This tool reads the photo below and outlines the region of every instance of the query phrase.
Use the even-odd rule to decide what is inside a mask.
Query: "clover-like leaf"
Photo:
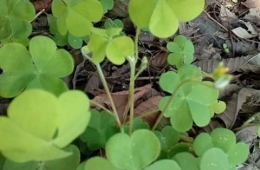
[[[180,166],[181,170],[191,170],[189,169],[195,170],[199,170],[199,165],[197,160],[191,153],[185,152],[180,153],[176,154],[173,158],[178,164]]]
[[[227,152],[235,145],[236,141],[236,137],[235,135],[231,130],[223,128],[216,128],[218,129],[213,129],[215,130],[211,132],[212,141],[215,147],[217,147],[221,149],[225,152]]]
[[[46,161],[65,157],[71,154],[70,152],[66,152],[60,149],[66,146],[84,131],[90,118],[89,107],[89,100],[83,92],[77,91],[69,91],[62,94],[59,98],[48,92],[38,89],[34,89],[25,91],[13,100],[8,109],[8,117],[0,116],[0,150],[4,156],[13,161],[18,162],[24,162],[32,160],[39,161]]]
[[[206,133],[202,133],[198,135],[195,139],[193,144],[193,148],[195,152],[198,156],[202,156],[205,152],[211,148],[213,148],[214,145],[213,144],[212,139],[210,135]]]
[[[176,65],[177,68],[179,68],[184,65],[190,64],[193,61],[194,57],[193,58],[194,51],[194,47],[191,41],[186,38],[186,37],[182,35],[179,35],[175,37],[174,42],[168,42],[167,45],[168,50],[171,52],[168,57],[168,63],[172,65]]]
[[[144,168],[151,163],[159,156],[160,150],[160,145],[159,141],[153,132],[149,131],[150,130],[140,129],[142,130],[137,130],[133,132],[131,136],[126,135],[128,134],[123,133],[119,133],[111,137],[108,141],[106,145],[106,154],[109,161],[116,167],[122,169],[142,169]]]
[[[240,142],[236,144],[227,152],[229,163],[230,163],[235,166],[243,163],[247,160],[249,153],[249,148],[247,144]]]
[[[68,32],[73,35],[78,37],[82,37],[90,34],[91,30],[93,26],[92,22],[96,22],[100,20],[102,18],[103,12],[103,8],[101,3],[97,0],[82,0],[72,1],[54,0],[52,3],[52,10],[53,14],[57,19],[57,24],[58,30],[61,35],[64,35]]]
[[[0,76],[0,96],[8,98],[14,97],[20,93],[25,89],[36,88],[41,88],[49,91],[57,95],[58,95],[67,90],[67,85],[60,79],[70,74],[73,70],[73,60],[70,54],[66,51],[62,49],[57,50],[54,42],[49,38],[41,36],[38,36],[31,39],[29,46],[29,53],[26,48],[20,44],[14,43],[7,44],[3,46],[0,50],[0,68],[4,71]]]
[[[178,0],[130,0],[129,5],[129,14],[131,19],[135,25],[139,28],[145,28],[149,27],[150,31],[155,35],[159,37],[164,38],[168,37],[174,34],[177,30],[179,21],[189,21],[193,19],[199,15],[203,10],[205,2],[204,0],[184,0],[186,1]]]
[[[146,168],[143,170],[157,170],[161,169],[166,170],[181,170],[180,166],[175,162],[177,161],[164,159],[162,160],[157,161]]]
[[[118,130],[116,127],[116,121],[113,115],[103,111],[104,112],[99,112],[95,110],[91,110],[91,118],[89,124],[87,128],[84,132],[80,137],[80,139],[84,142],[86,142],[88,147],[92,150],[96,150],[101,148],[106,146],[105,145],[106,143],[111,136],[118,132]]]
[[[84,166],[84,170],[104,170],[102,169],[107,170],[120,170],[117,168],[107,160],[101,157],[96,157],[98,156],[94,157],[93,157],[86,161],[85,165]]]
[[[102,4],[103,8],[103,12],[106,13],[109,11],[107,10],[111,10],[114,6],[114,0],[99,0]]]
[[[203,154],[203,155],[200,162],[200,170],[229,170],[229,164],[228,159],[224,151],[218,148],[212,148],[208,150]]]
[[[174,128],[179,131],[182,132],[186,131],[190,129],[193,121],[199,126],[204,126],[208,124],[210,120],[212,113],[211,105],[217,100],[218,96],[218,90],[214,88],[213,84],[209,82],[202,82],[202,78],[201,71],[193,65],[183,65],[177,72],[179,73],[169,72],[162,74],[160,78],[159,83],[162,89],[170,93],[173,93],[171,97],[166,97],[162,98],[159,104],[159,109],[163,112],[166,117],[170,117],[171,123]],[[206,91],[207,95],[200,95],[205,94]]]
[[[73,145],[67,146],[64,150],[68,152],[71,152],[72,154],[66,157],[58,159],[56,159],[48,161],[40,162],[42,161],[32,161],[21,163],[17,163],[10,160],[6,160],[4,166],[3,170],[29,170],[44,169],[67,170],[75,170],[78,165],[80,161],[80,153],[79,149],[75,146]]]
[[[161,144],[161,148],[162,150],[167,152],[167,151],[171,150],[174,145],[177,144],[177,143],[180,139],[180,133],[178,132],[170,126],[166,126],[162,129],[161,133],[160,131],[156,131],[154,132],[158,138]]]
[[[32,3],[28,0],[11,0],[13,1],[5,0],[1,0],[0,5],[0,34],[0,40],[3,40],[8,38],[21,39],[27,38],[31,33],[32,31],[32,27],[30,23],[33,18],[34,18],[35,14],[35,9]]]
[[[103,29],[93,29],[93,31],[91,35],[90,36],[90,40],[88,44],[88,46],[83,47],[83,51],[92,52],[92,56],[91,60],[95,63],[99,63],[103,61],[105,57],[106,56],[113,63],[119,65],[123,64],[126,58],[127,57],[134,54],[134,44],[131,38],[130,38],[126,36],[118,36],[120,33],[122,29],[120,28],[110,28],[105,30]]]

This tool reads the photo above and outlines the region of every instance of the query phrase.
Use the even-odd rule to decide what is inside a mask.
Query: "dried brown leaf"
[[[135,114],[136,116],[141,115],[144,113],[146,113],[150,111],[156,111],[155,113],[151,114],[148,115],[143,117],[144,120],[149,123],[150,127],[151,125],[152,127],[155,122],[160,112],[159,113],[158,106],[159,102],[162,97],[163,96],[156,96],[152,97],[148,99],[140,104],[135,108]]]
[[[129,92],[127,91],[120,91],[122,92],[111,93],[111,95],[118,113],[120,120],[124,120],[124,113],[127,113],[129,108],[127,104],[128,104],[128,96]],[[109,109],[111,109],[111,104],[109,98],[107,94],[103,94],[96,96],[93,100],[93,101],[102,105],[108,108]],[[146,85],[142,87],[140,87],[135,89],[134,100],[136,101],[141,98],[144,94],[151,90],[151,85]],[[95,107],[93,104],[92,107]]]
[[[101,85],[101,81],[97,71],[95,72],[93,72],[90,76],[90,77],[87,82],[85,87],[84,92],[89,93],[95,96],[99,94],[100,94],[99,87]]]
[[[236,93],[242,89],[242,87],[236,84],[229,84],[229,85],[225,87],[225,88],[220,91],[219,97],[220,99],[224,97],[228,97],[232,95],[234,93]]]
[[[209,60],[203,60],[195,62],[194,61],[194,65],[198,66],[199,67],[204,71],[208,73],[212,73],[213,71],[221,61],[223,62],[225,66],[229,68],[229,72],[231,73],[237,71],[238,71],[242,68],[244,69],[241,71],[247,72],[251,71],[255,72],[260,70],[260,66],[255,66],[258,68],[252,68],[252,65],[251,67],[249,66],[257,63],[248,62],[253,58],[251,56],[247,56],[245,57],[241,57],[231,58],[220,60],[213,60],[215,59]],[[250,69],[246,67],[250,67],[252,69]],[[260,55],[259,56],[260,58]]]
[[[227,104],[227,108],[226,109],[222,114],[218,115],[218,119],[219,117],[225,124],[226,128],[232,128],[236,120],[238,113],[242,107],[243,104],[256,93],[257,90],[252,89],[248,88],[243,88],[237,93],[239,94],[233,94],[231,98],[226,104]]]
[[[115,1],[115,3],[113,9],[109,11],[109,14],[111,14],[118,17],[127,17],[128,15],[128,9],[127,11],[129,0],[124,0],[126,1]]]
[[[251,8],[260,7],[260,1],[258,0],[247,0],[246,2],[242,2],[242,4],[246,6],[247,8]]]

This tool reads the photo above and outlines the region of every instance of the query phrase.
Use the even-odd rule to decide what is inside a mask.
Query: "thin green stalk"
[[[133,130],[133,126],[134,112],[134,91],[135,85],[134,87],[135,79],[135,75],[136,63],[138,59],[138,52],[139,54],[138,47],[138,41],[140,32],[140,28],[137,28],[136,30],[135,41],[134,39],[135,47],[135,56],[128,56],[127,59],[129,61],[130,65],[130,75],[129,92],[128,103],[130,106],[130,119],[129,130],[129,134],[131,134]]]
[[[135,80],[135,73],[136,61],[134,56],[131,56],[127,57],[127,58],[130,64],[130,77],[129,90],[129,94],[128,101],[130,105],[130,119],[129,130],[129,134],[131,134],[133,129],[134,110],[134,96]]]
[[[114,116],[114,113],[103,106],[103,105],[96,102],[92,100],[90,101],[92,105],[96,105],[95,106],[100,108],[104,110],[110,114]]]
[[[139,52],[138,47],[138,42],[140,31],[141,31],[140,28],[137,28],[136,30],[135,41],[134,39],[135,47],[135,56],[136,62],[138,60],[138,56]]]
[[[114,113],[114,115],[116,119],[117,123],[120,128],[120,131],[123,132],[123,130],[120,119],[119,118],[118,113],[117,111],[113,100],[109,89],[104,75],[101,67],[100,64],[96,64],[97,70],[100,76],[101,81],[107,94],[111,104],[112,109]]]

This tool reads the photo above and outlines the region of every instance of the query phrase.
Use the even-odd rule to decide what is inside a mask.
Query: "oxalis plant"
[[[233,170],[247,159],[249,152],[248,145],[236,141],[235,134],[230,130],[223,128],[214,129],[211,133],[201,133],[195,138],[188,137],[186,132],[190,130],[194,124],[200,127],[208,125],[214,114],[219,114],[224,111],[226,106],[224,102],[218,100],[219,90],[227,85],[231,78],[227,73],[227,68],[220,64],[210,76],[215,81],[203,81],[204,73],[197,67],[191,64],[193,60],[194,47],[191,41],[184,36],[180,35],[176,36],[172,42],[168,42],[167,47],[170,53],[168,57],[168,63],[176,67],[178,71],[169,71],[162,74],[159,80],[159,85],[167,95],[161,99],[158,108],[161,112],[152,128],[139,117],[134,116],[134,99],[135,79],[147,68],[147,57],[138,55],[138,38],[142,29],[146,29],[152,34],[160,38],[166,38],[176,34],[179,22],[191,21],[203,11],[205,0],[130,0],[128,6],[129,15],[136,28],[136,35],[134,40],[123,33],[121,28],[111,20],[109,25],[104,28],[96,28],[92,23],[100,21],[104,13],[113,7],[115,1],[93,0],[52,0],[52,15],[46,13],[54,39],[43,36],[38,36],[28,39],[32,31],[31,22],[37,17],[32,4],[27,0],[0,0],[0,39],[1,43],[0,54],[0,67],[3,71],[0,75],[0,96],[6,98],[14,98],[8,107],[6,116],[0,116],[0,169],[9,170],[136,170]],[[62,46],[67,43],[76,48],[81,48],[82,55],[95,65],[111,104],[113,110],[108,110],[97,103],[97,107],[101,107],[104,111],[98,111],[90,108],[90,101],[86,94],[78,90],[69,90],[62,79],[73,72],[73,60],[70,54],[64,49],[57,49],[57,45]],[[129,108],[129,120],[124,124],[119,117],[100,64],[106,59],[116,65],[121,65],[127,61],[130,65],[129,101],[126,107]],[[159,129],[158,125],[164,116],[170,120],[170,125]],[[135,73],[137,62],[140,58],[142,67]],[[94,156],[98,150],[102,152],[101,156]],[[82,47],[83,41],[88,43]]]

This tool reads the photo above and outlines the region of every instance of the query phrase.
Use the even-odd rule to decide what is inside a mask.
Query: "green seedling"
[[[75,36],[70,33],[64,34],[66,35],[61,35],[58,30],[57,24],[57,20],[53,15],[49,14],[48,13],[47,17],[50,29],[50,32],[54,35],[53,39],[56,44],[56,45],[60,46],[64,46],[68,44],[73,48],[75,49],[79,49],[83,46],[83,42],[87,40],[87,36],[83,37],[79,37]]]
[[[209,123],[212,116],[212,112],[211,105],[217,101],[218,95],[218,90],[214,88],[213,83],[209,82],[202,82],[202,74],[200,70],[196,66],[190,65],[185,65],[180,68],[177,73],[170,71],[161,75],[159,82],[162,89],[167,92],[172,94],[171,96],[167,96],[162,98],[159,104],[159,108],[163,113],[165,117],[170,117],[171,123],[174,128],[179,131],[182,132],[189,130],[192,127],[193,121],[199,126],[205,126]],[[208,94],[206,95],[200,95],[202,94]]]
[[[242,163],[247,159],[249,152],[249,146],[244,143],[238,142],[240,143],[236,143],[236,138],[235,134],[231,131],[227,129],[223,128],[218,128],[214,130],[213,130],[211,134],[202,133],[197,136],[194,142],[193,147],[194,150],[196,154],[200,157],[201,157],[200,165],[200,169],[203,170],[209,170],[207,169],[218,170],[220,169],[225,170],[231,170],[229,169],[235,170],[236,165],[238,165]]]
[[[42,36],[38,36],[31,39],[29,46],[29,52],[23,45],[16,43],[12,43],[4,45],[0,50],[0,68],[4,71],[0,76],[0,96],[4,97],[9,98],[13,97],[19,94],[25,89],[37,88],[41,88],[52,92],[57,95],[60,94],[68,89],[66,85],[60,78],[64,77],[70,74],[73,70],[73,60],[71,56],[68,52],[63,49],[56,50],[56,45],[51,39]]]
[[[35,14],[35,10],[33,4],[28,0],[11,0],[13,1],[5,0],[0,0],[0,29],[0,41],[8,39],[10,39],[13,41],[17,42],[26,40],[28,36],[32,33],[32,27],[30,23],[34,18]]]
[[[178,68],[182,67],[180,66],[191,64],[194,59],[194,47],[192,42],[184,36],[183,35],[180,35],[176,36],[173,42],[168,42],[167,45],[167,49],[171,52],[168,57],[168,63],[172,65],[174,65]]]
[[[105,58],[105,56],[113,63],[118,65],[123,64],[128,56],[134,55],[134,44],[131,38],[126,36],[118,36],[121,32],[121,28],[100,29],[94,28],[92,34],[91,32],[90,39],[88,45],[82,48],[82,50],[83,54],[87,55],[91,52],[92,54],[91,61],[95,63],[99,63],[103,61]]]

